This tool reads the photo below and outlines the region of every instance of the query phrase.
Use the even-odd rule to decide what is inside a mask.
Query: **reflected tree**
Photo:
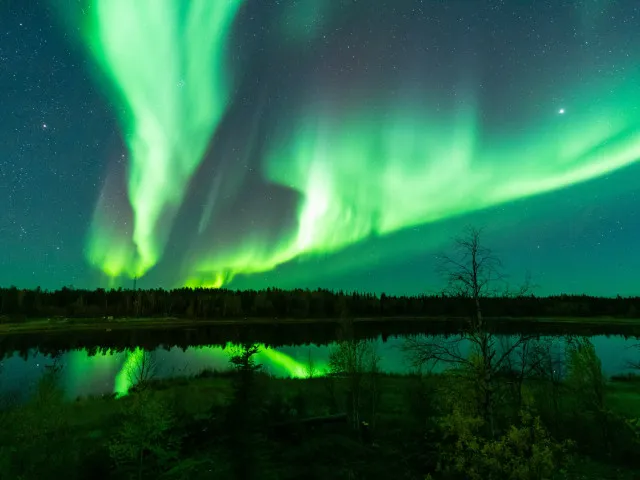
[[[262,370],[262,365],[256,362],[255,355],[259,353],[261,348],[258,344],[245,343],[240,346],[234,347],[230,355],[229,362],[236,371],[233,380],[233,396],[228,409],[229,452],[232,466],[236,478],[249,479],[257,477],[260,447],[262,442],[256,432],[256,426],[260,411],[257,399],[256,373]],[[262,396],[266,392],[260,392]]]
[[[312,356],[310,348],[308,354],[307,362],[305,366],[305,374],[306,378],[311,379],[321,375],[322,373],[316,365],[316,363]]]
[[[126,374],[130,385],[138,390],[145,389],[152,380],[156,378],[158,371],[158,364],[155,352],[151,352],[140,349],[133,354],[135,360],[126,365]]]
[[[602,440],[608,451],[611,451],[610,413],[606,401],[606,379],[602,371],[601,362],[596,353],[593,343],[587,337],[580,337],[570,342],[567,346],[567,377],[566,381],[569,388],[574,393],[579,414],[594,419],[600,430]]]
[[[347,409],[354,429],[360,429],[363,425],[362,416],[364,405],[368,405],[368,412],[369,422],[365,422],[365,427],[374,427],[379,394],[379,365],[380,359],[375,344],[369,340],[357,339],[353,337],[353,326],[351,321],[345,320],[342,325],[345,333],[344,338],[333,346],[329,354],[329,372],[332,377],[343,379],[346,384],[346,394],[348,401]]]

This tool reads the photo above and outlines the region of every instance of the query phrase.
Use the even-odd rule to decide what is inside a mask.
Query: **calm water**
[[[84,350],[72,350],[61,355],[59,363],[62,367],[62,377],[63,387],[70,398],[84,395],[126,391],[128,385],[125,378],[128,365],[135,365],[141,358],[142,350],[114,353],[101,353],[91,356]],[[154,350],[153,357],[157,365],[157,377],[167,377],[197,374],[205,369],[228,370],[229,355],[235,348],[230,344],[227,348],[217,347],[191,347],[185,350],[178,348]],[[331,346],[304,345],[273,348],[264,348],[256,358],[270,374],[282,377],[305,377],[310,360],[318,371],[326,369]],[[52,358],[33,350],[26,360],[16,353],[2,361],[0,375],[0,392],[12,392],[22,396],[28,394],[52,362]],[[621,336],[595,336],[591,339],[602,362],[603,369],[606,375],[625,373],[631,371],[627,366],[628,361],[640,361],[640,349],[634,348],[640,341],[634,338],[626,339]],[[400,348],[406,339],[399,337],[383,341],[380,337],[375,342],[380,359],[380,366],[383,371],[391,373],[409,373],[413,368]],[[564,338],[558,336],[552,341],[559,354],[563,352]]]

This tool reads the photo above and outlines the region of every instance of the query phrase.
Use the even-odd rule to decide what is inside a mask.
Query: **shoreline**
[[[201,327],[258,326],[274,326],[327,325],[343,323],[344,319],[338,318],[308,318],[302,319],[290,318],[286,319],[253,317],[237,319],[188,319],[173,317],[158,317],[137,318],[124,317],[109,320],[101,318],[32,319],[21,322],[8,322],[0,325],[0,335],[43,333],[73,331],[102,331],[125,330],[170,329],[196,329]],[[555,327],[577,325],[581,326],[640,327],[640,318],[592,317],[486,317],[486,320],[494,322],[497,326],[509,324],[513,325]],[[357,324],[380,324],[391,325],[395,323],[426,324],[464,324],[465,317],[434,317],[394,316],[392,317],[357,317],[350,319]]]

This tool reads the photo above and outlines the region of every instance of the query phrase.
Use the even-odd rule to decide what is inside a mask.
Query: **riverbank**
[[[283,326],[306,325],[339,325],[345,319],[333,318],[267,318],[259,317],[204,319],[191,319],[172,317],[160,317],[138,318],[134,317],[108,318],[75,318],[71,317],[37,318],[18,321],[5,317],[0,326],[0,335],[73,331],[102,331],[144,329],[173,329],[196,328],[214,326]],[[492,323],[499,330],[504,327],[522,326],[523,331],[538,328],[542,331],[566,328],[579,330],[584,327],[604,327],[623,330],[636,329],[640,332],[640,318],[592,317],[486,317],[485,320]],[[350,319],[354,324],[371,325],[407,323],[424,326],[426,332],[432,326],[438,329],[445,325],[464,326],[466,319],[462,317],[425,316],[421,317],[407,316],[394,316],[392,317],[357,317]]]

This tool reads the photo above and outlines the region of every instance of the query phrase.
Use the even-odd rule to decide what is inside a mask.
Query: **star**
[[[562,115],[563,114],[565,113],[565,109],[564,108],[560,108],[558,112],[558,113]]]

